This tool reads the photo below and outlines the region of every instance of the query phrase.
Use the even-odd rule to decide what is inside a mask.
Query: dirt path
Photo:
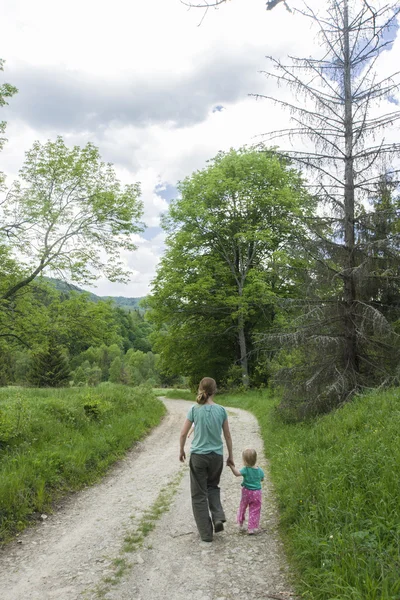
[[[164,400],[169,412],[162,423],[98,484],[72,496],[39,526],[26,532],[0,552],[0,596],[2,600],[97,600],[101,598],[112,600],[256,600],[272,598],[287,600],[296,598],[290,592],[285,574],[286,568],[276,533],[276,513],[271,498],[269,482],[265,484],[262,523],[264,532],[255,538],[238,532],[234,523],[240,495],[240,481],[225,468],[221,483],[223,503],[228,521],[224,532],[216,535],[213,544],[200,542],[190,508],[188,468],[178,462],[178,433],[190,404],[184,401]],[[177,486],[170,508],[155,523],[155,529],[146,536],[143,545],[132,552],[124,552],[124,538],[133,534],[143,515],[143,511],[154,505],[162,489],[170,490]],[[233,437],[235,458],[238,464],[241,448],[251,445],[259,452],[261,466],[265,467],[257,422],[251,413],[229,408],[228,412]],[[180,473],[182,478],[177,488]]]

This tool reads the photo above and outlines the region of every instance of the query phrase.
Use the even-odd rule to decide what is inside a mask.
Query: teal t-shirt
[[[217,404],[206,404],[202,405],[196,405],[192,406],[187,415],[188,420],[194,423],[194,434],[191,446],[191,453],[200,454],[208,454],[213,452],[218,454],[223,455],[222,427],[224,422],[227,418],[227,413],[224,407]]]
[[[252,490],[261,490],[261,482],[264,478],[264,474],[263,470],[259,467],[253,468],[255,467],[246,467],[241,468],[240,472],[243,478],[241,485],[247,489]]]

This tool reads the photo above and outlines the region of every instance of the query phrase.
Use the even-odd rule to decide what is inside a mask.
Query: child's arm
[[[243,477],[243,476],[238,469],[235,469],[237,468],[230,465],[228,465],[230,468],[233,474],[237,477]]]

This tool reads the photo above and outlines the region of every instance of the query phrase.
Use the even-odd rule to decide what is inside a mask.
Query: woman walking
[[[223,467],[223,449],[222,432],[226,442],[228,453],[227,466],[234,466],[232,447],[232,440],[225,408],[214,402],[214,396],[217,390],[215,379],[206,377],[201,380],[198,391],[197,404],[190,408],[180,434],[180,453],[179,458],[182,463],[186,457],[184,447],[189,431],[194,423],[194,432],[189,463],[190,469],[190,481],[193,513],[201,539],[206,542],[212,542],[213,534],[224,530],[225,514],[221,504],[219,483]]]

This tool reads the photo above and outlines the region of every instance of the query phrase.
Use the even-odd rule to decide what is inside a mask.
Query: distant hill
[[[71,292],[82,293],[88,294],[91,301],[96,302],[110,300],[116,304],[117,306],[126,310],[134,310],[139,308],[139,303],[144,297],[131,298],[120,296],[99,296],[91,292],[89,292],[73,284],[70,284],[62,280],[48,277],[43,277],[43,279],[55,287],[59,291],[67,294]]]

